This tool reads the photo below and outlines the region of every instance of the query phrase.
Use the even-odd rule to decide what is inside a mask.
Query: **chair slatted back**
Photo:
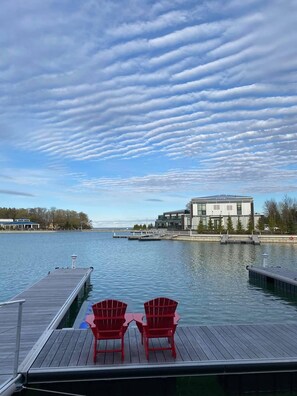
[[[169,329],[173,329],[174,325],[174,317],[175,313],[178,303],[175,301],[164,297],[160,297],[149,301],[144,304],[147,325],[150,331],[159,330]]]
[[[110,300],[105,300],[97,303],[92,306],[93,311],[94,315],[94,323],[99,331],[120,331],[125,321],[125,313],[127,308],[127,304],[123,302],[117,300],[113,300],[109,299]]]

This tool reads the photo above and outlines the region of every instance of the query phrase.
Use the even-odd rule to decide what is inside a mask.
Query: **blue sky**
[[[214,1],[160,0],[156,1],[136,0],[1,0],[0,29],[0,207],[51,207],[84,211],[96,226],[125,226],[152,221],[162,212],[184,208],[192,197],[220,194],[250,195],[254,197],[256,211],[262,212],[265,199],[281,200],[285,195],[295,198],[297,189],[297,4],[296,0],[238,0]]]

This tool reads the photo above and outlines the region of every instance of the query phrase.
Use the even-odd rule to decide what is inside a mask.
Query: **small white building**
[[[0,229],[9,230],[35,230],[39,229],[40,225],[38,223],[32,222],[28,219],[0,219]]]
[[[235,231],[239,220],[240,221],[244,230],[248,228],[249,218],[250,220],[251,215],[255,225],[256,225],[260,215],[255,215],[254,208],[253,198],[247,196],[225,195],[217,195],[213,196],[209,196],[205,197],[193,198],[190,203],[191,230],[196,230],[200,221],[207,228],[210,218],[215,229],[219,228],[219,223],[226,230],[228,218],[230,216]]]

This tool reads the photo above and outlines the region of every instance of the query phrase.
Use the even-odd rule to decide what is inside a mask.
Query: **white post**
[[[20,300],[19,302],[18,313],[18,318],[16,336],[16,345],[15,350],[14,363],[13,376],[16,377],[17,375],[19,358],[20,348],[21,331],[22,313],[23,303],[25,302],[24,300]]]
[[[73,269],[76,268],[76,261],[77,255],[73,254],[71,257],[72,259],[72,267]]]
[[[264,268],[267,267],[267,259],[268,255],[269,254],[265,253],[261,256],[263,256],[263,266]]]

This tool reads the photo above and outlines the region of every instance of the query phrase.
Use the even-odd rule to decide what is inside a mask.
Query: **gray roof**
[[[213,201],[241,201],[246,200],[250,201],[254,199],[253,198],[249,196],[230,195],[226,195],[221,194],[223,195],[218,195],[202,197],[198,197],[191,199],[194,200]]]
[[[7,225],[37,225],[39,224],[34,222],[28,221],[14,221],[10,222],[0,222],[0,224]]]

